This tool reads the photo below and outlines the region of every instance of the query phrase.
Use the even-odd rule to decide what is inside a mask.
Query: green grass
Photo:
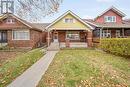
[[[93,50],[94,49],[86,49],[88,50],[82,49],[83,50],[75,49],[63,49],[65,50],[61,50],[55,57],[55,58],[49,67],[49,68],[41,80],[38,86],[39,87],[118,87],[123,87],[130,86],[130,60],[122,57],[116,56],[109,54]]]
[[[40,47],[39,49],[35,49],[33,50],[18,56],[12,60],[7,60],[9,61],[4,62],[0,68],[0,87],[4,87],[14,80],[15,78],[21,74],[28,68],[43,56],[43,51],[41,51]]]

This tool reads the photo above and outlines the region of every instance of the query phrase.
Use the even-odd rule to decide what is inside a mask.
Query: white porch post
[[[123,39],[125,35],[124,34],[124,28],[122,28],[122,33]]]
[[[108,37],[108,27],[107,29],[107,39]]]
[[[102,29],[104,28],[100,28],[100,39],[102,39]]]

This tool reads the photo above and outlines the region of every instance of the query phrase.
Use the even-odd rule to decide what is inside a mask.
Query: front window
[[[121,35],[121,31],[120,30],[116,30],[116,37],[120,37]]]
[[[116,22],[116,16],[105,16],[105,22]]]
[[[12,34],[13,40],[29,40],[30,38],[30,34],[29,30],[13,30]]]
[[[76,32],[67,32],[66,34],[66,38],[70,40],[80,40],[80,33],[75,31]]]
[[[111,30],[103,30],[103,34],[102,32],[103,36],[102,34],[103,38],[111,38]]]

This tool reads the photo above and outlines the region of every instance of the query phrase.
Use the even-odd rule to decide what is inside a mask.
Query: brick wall
[[[38,46],[38,43],[40,46],[40,42],[41,44],[44,40],[45,42],[45,38],[43,38],[44,35],[42,34],[45,34],[39,31],[34,30],[30,30],[30,40],[12,40],[12,30],[8,30],[8,45],[11,47],[21,47],[34,48]]]
[[[116,23],[122,23],[122,17],[115,12],[111,10],[110,10],[104,14],[96,19],[95,22],[101,23],[105,23],[104,18],[106,16],[116,16]]]

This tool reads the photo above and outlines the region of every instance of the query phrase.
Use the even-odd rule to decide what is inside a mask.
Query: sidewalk
[[[36,87],[42,77],[48,68],[54,57],[58,51],[48,51],[42,58],[28,69],[21,75],[15,79],[12,83],[7,86],[8,87]]]

